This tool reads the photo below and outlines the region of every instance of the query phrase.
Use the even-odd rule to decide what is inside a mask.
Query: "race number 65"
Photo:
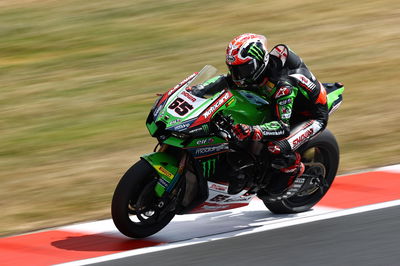
[[[188,113],[188,111],[193,109],[193,106],[189,104],[189,103],[182,99],[178,97],[177,99],[170,104],[168,108],[170,109],[174,109],[175,112],[180,115],[183,116]]]

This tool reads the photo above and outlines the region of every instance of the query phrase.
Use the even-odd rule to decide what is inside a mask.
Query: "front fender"
[[[179,178],[178,170],[179,168],[179,161],[173,156],[167,153],[163,152],[155,152],[149,154],[143,155],[141,158],[149,163],[156,171],[159,176],[158,182],[155,187],[156,194],[160,197],[166,192],[164,191],[170,192],[176,183]]]

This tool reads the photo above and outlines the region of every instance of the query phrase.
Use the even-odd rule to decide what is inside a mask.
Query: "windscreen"
[[[203,68],[198,74],[191,82],[190,80],[189,86],[193,86],[204,83],[205,82],[211,78],[215,76],[218,71],[215,67],[210,65],[207,65],[203,67]]]

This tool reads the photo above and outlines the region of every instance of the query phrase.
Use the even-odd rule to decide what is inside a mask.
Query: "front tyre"
[[[306,211],[310,209],[321,200],[328,190],[333,182],[337,172],[339,163],[339,148],[336,140],[333,134],[326,128],[322,133],[317,136],[303,146],[298,151],[302,157],[302,161],[306,166],[309,165],[318,166],[318,170],[322,176],[322,185],[317,190],[310,190],[310,194],[295,195],[289,198],[278,201],[273,201],[263,200],[265,205],[271,212],[279,214],[297,213]]]
[[[115,190],[112,201],[111,210],[112,218],[115,225],[121,233],[129,237],[136,238],[143,238],[154,234],[162,229],[171,221],[175,214],[173,210],[166,209],[166,206],[156,194],[154,188],[158,178],[156,171],[144,160],[140,160],[129,169],[123,176],[119,182]]]

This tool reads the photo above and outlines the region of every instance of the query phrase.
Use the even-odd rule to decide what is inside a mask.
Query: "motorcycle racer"
[[[289,197],[297,192],[303,185],[305,178],[300,178],[304,172],[305,168],[297,149],[323,130],[326,126],[328,121],[328,110],[326,92],[325,88],[314,76],[300,57],[291,50],[287,45],[281,44],[274,46],[269,53],[266,46],[266,36],[246,32],[236,37],[228,44],[226,51],[226,63],[229,70],[228,74],[220,76],[213,80],[213,86],[227,82],[231,88],[251,90],[263,97],[270,103],[274,116],[274,121],[259,125],[236,124],[233,129],[236,138],[242,141],[250,140],[265,142],[272,158],[272,167],[276,170],[278,176],[269,183],[270,194],[266,196],[273,200]],[[229,190],[233,194],[241,190],[246,184],[246,180],[231,180]]]

